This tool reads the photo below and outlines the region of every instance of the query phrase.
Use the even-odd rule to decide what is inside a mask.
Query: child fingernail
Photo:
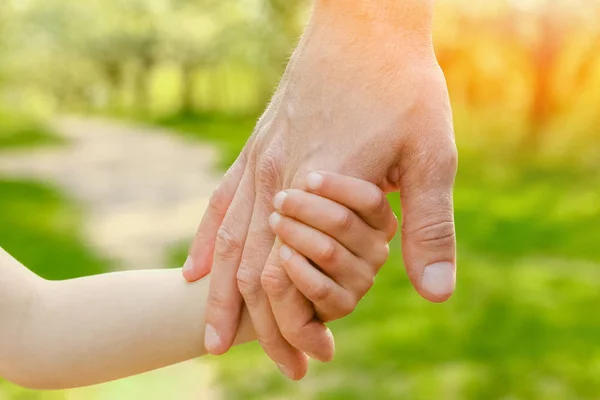
[[[454,290],[455,284],[455,275],[454,266],[448,262],[439,262],[426,267],[423,274],[421,283],[423,288],[430,293],[439,296],[451,294]]]
[[[288,261],[292,257],[292,253],[291,249],[287,246],[286,245],[282,245],[280,248],[279,252],[280,256],[284,261]]]
[[[274,208],[278,210],[281,210],[282,207],[287,194],[285,191],[283,191],[276,194],[273,201]]]
[[[290,379],[294,380],[294,375],[293,371],[285,366],[286,365],[280,364],[278,363],[277,365],[281,372]]]
[[[323,176],[321,174],[315,173],[310,173],[307,178],[307,185],[309,189],[314,190],[318,190],[321,185],[323,180]]]
[[[269,218],[269,225],[274,229],[277,225],[281,219],[281,218],[280,214],[279,214],[275,212],[274,214],[273,212]]]
[[[189,256],[188,256],[183,266],[183,272],[190,272],[193,268],[193,261],[191,257]]]
[[[205,348],[208,350],[218,349],[221,345],[221,341],[219,336],[216,330],[212,325],[208,324],[207,324],[205,328]]]

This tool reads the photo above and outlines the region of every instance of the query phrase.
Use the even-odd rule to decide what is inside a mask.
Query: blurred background
[[[299,383],[288,383],[255,344],[241,347],[220,358],[210,358],[110,384],[73,391],[37,393],[0,381],[0,399],[399,399],[599,399],[600,390],[600,0],[447,0],[438,2],[435,26],[436,52],[448,79],[461,158],[455,194],[459,247],[459,280],[456,294],[446,305],[427,304],[414,293],[403,271],[398,241],[374,288],[351,317],[331,325],[337,339],[337,359],[328,365],[313,364],[308,377]],[[180,267],[213,185],[238,154],[274,89],[307,18],[310,2],[295,0],[1,0],[0,5],[0,245],[45,278],[61,279],[123,268]],[[398,195],[389,196],[398,211]]]

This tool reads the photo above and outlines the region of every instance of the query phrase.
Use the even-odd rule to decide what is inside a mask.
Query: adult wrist
[[[367,30],[376,26],[378,30],[385,30],[407,36],[424,36],[430,39],[432,31],[434,0],[315,0],[314,13],[314,19],[331,17],[338,23],[346,24],[350,28],[363,29]]]

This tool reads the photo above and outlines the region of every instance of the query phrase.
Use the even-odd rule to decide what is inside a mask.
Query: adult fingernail
[[[289,261],[292,256],[292,252],[290,248],[286,245],[282,245],[280,248],[279,252],[280,256],[284,261]]]
[[[287,195],[288,194],[284,191],[277,193],[274,198],[273,203],[274,208],[278,210],[281,210],[284,201]]]
[[[445,295],[450,294],[454,291],[455,285],[455,270],[453,264],[446,262],[439,262],[426,267],[423,273],[421,282],[423,289],[434,295]]]
[[[212,325],[208,324],[207,324],[205,328],[205,348],[208,350],[215,350],[219,348],[221,344],[221,341],[219,336],[216,330]]]
[[[280,214],[279,214],[275,212],[274,214],[273,212],[269,218],[269,225],[274,229],[277,225],[281,219],[281,218]]]
[[[315,173],[310,173],[307,178],[307,184],[308,188],[312,190],[316,190],[319,189],[323,181],[323,177],[321,174]]]
[[[183,266],[183,272],[190,272],[193,268],[193,262],[192,258],[188,255],[185,262]]]
[[[294,380],[294,375],[293,371],[285,366],[285,365],[277,363],[277,365],[281,372],[290,379]]]

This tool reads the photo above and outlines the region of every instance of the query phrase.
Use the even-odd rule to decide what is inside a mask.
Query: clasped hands
[[[388,256],[388,242],[397,231],[397,222],[384,193],[400,190],[402,207],[402,255],[409,279],[421,297],[434,302],[446,301],[454,291],[456,265],[452,189],[458,161],[445,79],[434,55],[426,17],[420,30],[414,20],[405,31],[392,13],[377,15],[376,5],[361,11],[366,1],[352,0],[353,7],[346,8],[336,1],[317,1],[309,24],[268,107],[240,155],[213,194],[189,253],[183,276],[192,282],[212,272],[206,320],[205,346],[211,354],[223,354],[232,346],[243,307],[247,308],[259,343],[287,377],[300,380],[307,372],[308,356],[325,362],[332,359],[334,352],[333,336],[324,323],[347,316],[373,284],[373,279]]]

